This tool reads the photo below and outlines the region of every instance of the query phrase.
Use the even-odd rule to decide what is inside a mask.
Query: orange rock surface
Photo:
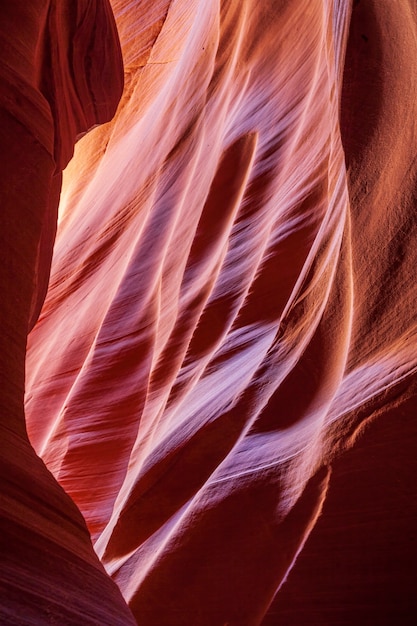
[[[397,570],[392,564],[407,548],[400,535],[411,533],[415,493],[410,476],[417,467],[409,441],[417,434],[412,418],[416,404],[416,226],[415,199],[417,19],[413,0],[314,0],[246,2],[201,0],[111,1],[124,57],[124,92],[116,33],[107,2],[87,1],[60,4],[45,1],[28,10],[23,2],[5,10],[4,47],[13,63],[5,68],[2,104],[3,242],[4,337],[5,423],[16,423],[13,442],[4,445],[4,458],[16,474],[8,523],[20,547],[23,535],[35,553],[30,562],[22,548],[10,550],[10,567],[1,579],[15,591],[7,615],[15,616],[20,603],[27,624],[47,623],[48,610],[59,624],[133,624],[126,602],[138,624],[200,626],[394,624],[396,604],[402,605],[401,624],[413,624],[417,614],[405,560]],[[91,623],[59,615],[62,605],[75,612],[77,581],[52,610],[46,602],[41,622],[31,617],[31,588],[16,582],[19,566],[28,580],[49,568],[38,561],[64,548],[84,561],[77,588],[91,611]],[[26,363],[26,425],[33,448],[85,518],[103,572],[76,509],[27,444],[23,413],[23,369],[29,316],[35,322],[45,294],[55,229],[60,173],[70,159],[76,137],[112,117],[121,95],[115,119],[82,137],[64,174],[50,281],[42,312],[28,339]],[[375,559],[386,537],[381,524],[368,560],[393,571],[380,578],[354,567],[349,555],[360,553],[376,525],[372,513],[392,529],[387,561]],[[400,485],[381,470],[390,451],[394,440],[393,467],[402,468]],[[337,529],[346,542],[336,574],[332,556],[339,545],[331,533]],[[44,597],[60,566],[57,560],[36,597]],[[78,523],[63,540],[60,530],[64,516]],[[95,589],[83,585],[89,566],[98,574]],[[379,493],[371,476],[380,470],[388,487]],[[22,204],[20,222],[9,220],[16,202]],[[55,518],[38,506],[57,501]],[[389,512],[404,507],[402,526]],[[39,476],[32,491],[29,476]],[[324,584],[321,597],[315,581]]]

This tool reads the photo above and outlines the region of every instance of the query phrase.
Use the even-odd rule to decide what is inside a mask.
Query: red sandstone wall
[[[108,577],[93,550],[89,534],[79,511],[36,455],[27,438],[23,403],[26,342],[28,330],[35,320],[47,287],[61,181],[61,170],[71,156],[76,135],[111,117],[117,105],[122,86],[121,59],[117,36],[110,8],[105,2],[26,2],[17,1],[0,5],[1,46],[0,93],[0,251],[0,286],[2,297],[0,312],[0,430],[1,489],[0,494],[0,624],[22,626],[48,624],[127,625],[135,623],[117,587]],[[98,51],[104,49],[104,41],[109,55],[107,69],[98,76]]]
[[[401,624],[414,623],[415,607],[408,584],[394,586],[392,576],[378,577],[350,565],[349,548],[342,550],[336,574],[332,555],[339,542],[328,536],[337,529],[356,555],[370,536],[358,529],[349,533],[341,507],[352,525],[364,515],[371,533],[374,509],[394,528],[391,510],[402,506],[393,484],[385,494],[356,485],[362,473],[372,476],[391,448],[372,454],[372,435],[394,438],[396,463],[401,455],[402,481],[409,495],[413,447],[400,443],[415,434],[411,418],[415,405],[416,338],[415,155],[416,18],[414,2],[319,0],[248,2],[180,1],[137,2],[112,1],[123,52],[125,87],[115,119],[81,139],[65,172],[49,288],[40,318],[29,337],[26,364],[26,421],[31,442],[53,475],[82,511],[99,556],[140,624],[214,625],[396,623],[392,606],[402,604]],[[31,68],[18,68],[23,81],[29,82],[45,118],[25,113],[24,128],[42,135],[46,147],[45,166],[29,145],[24,153],[28,163],[37,162],[41,177],[22,159],[16,196],[43,180],[38,202],[46,216],[39,231],[28,227],[26,301],[19,311],[36,314],[47,280],[60,171],[70,157],[75,136],[111,117],[120,94],[120,67],[114,30],[106,3],[80,2],[62,11],[45,1],[36,14],[25,11],[34,34]],[[113,611],[100,601],[111,581],[102,574],[101,591],[84,589],[96,610]],[[3,132],[13,158],[4,159],[2,172],[23,153],[16,133]],[[29,592],[18,587],[8,615],[27,610]],[[387,547],[387,564],[406,549],[398,538]],[[20,395],[26,325],[19,325]],[[378,415],[380,425],[357,442],[358,432]],[[381,532],[369,554],[370,564],[385,542]],[[412,529],[411,507],[396,534]],[[351,458],[357,473],[351,481],[343,479]],[[7,294],[16,286],[8,270],[3,280]],[[15,327],[14,306],[9,306],[4,324]],[[24,448],[43,476],[48,476],[26,443]],[[32,545],[44,556],[39,529]],[[322,581],[323,595],[317,608],[316,581]],[[353,456],[334,460],[354,443]],[[45,499],[57,488],[50,477]],[[318,518],[316,530],[295,562]],[[409,566],[399,568],[405,582]],[[17,258],[16,245],[7,257]]]

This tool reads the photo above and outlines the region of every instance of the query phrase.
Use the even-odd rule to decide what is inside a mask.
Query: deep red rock
[[[46,291],[56,223],[62,168],[71,157],[76,135],[87,130],[92,124],[106,121],[115,112],[122,84],[120,56],[117,37],[109,6],[105,3],[77,2],[18,2],[2,4],[0,9],[2,65],[0,71],[0,233],[1,241],[0,286],[2,297],[0,312],[0,409],[1,413],[0,454],[1,478],[0,555],[0,622],[5,625],[78,624],[134,624],[133,619],[116,586],[108,577],[93,550],[88,532],[81,514],[35,453],[27,438],[24,413],[25,357],[28,330],[35,320]],[[112,60],[109,69],[107,85],[97,75],[97,51],[102,49],[104,40]],[[81,74],[79,51],[90,72],[74,80],[75,73]],[[69,42],[75,40],[79,44],[75,53]]]

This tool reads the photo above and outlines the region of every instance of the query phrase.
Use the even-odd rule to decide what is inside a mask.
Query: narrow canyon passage
[[[2,517],[5,564],[1,571],[1,618],[7,624],[120,624],[204,626],[414,624],[416,611],[411,584],[416,551],[411,539],[416,491],[413,487],[416,390],[416,223],[415,200],[417,20],[415,2],[327,0],[188,0],[36,1],[29,7],[22,1],[0,10],[4,67],[1,71],[1,285],[3,289],[1,353],[2,465]]]

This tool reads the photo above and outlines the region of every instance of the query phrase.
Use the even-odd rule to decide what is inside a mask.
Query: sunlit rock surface
[[[327,554],[326,521],[343,530],[343,520],[333,514],[347,501],[347,519],[355,520],[372,493],[343,483],[343,467],[338,460],[329,484],[329,468],[344,449],[354,443],[363,425],[378,415],[388,431],[415,407],[416,336],[415,155],[417,32],[414,2],[324,0],[220,2],[209,0],[139,2],[113,1],[125,64],[125,89],[115,120],[83,137],[65,174],[50,285],[41,316],[29,338],[26,387],[27,428],[34,448],[83,513],[99,556],[141,624],[246,625],[265,623],[348,624],[359,614],[363,624],[395,623],[374,594],[366,601],[357,593],[344,598]],[[309,576],[328,585],[328,608],[318,619],[309,591]],[[97,47],[95,77],[100,85],[112,58],[107,39]],[[62,141],[72,124],[55,130],[55,150],[69,158],[71,142]],[[384,516],[390,506],[407,508],[393,489],[393,498],[378,497]],[[404,454],[404,468],[416,463],[409,447],[397,444],[394,455]],[[281,586],[323,509],[317,528],[281,590]],[[358,454],[358,467],[373,469],[365,447]],[[299,621],[291,621],[291,584],[299,609]],[[91,73],[89,64],[71,73],[80,82]],[[352,547],[358,553],[367,536],[353,533]],[[406,616],[412,615],[411,595],[406,587],[399,601],[409,603]],[[305,567],[310,544],[316,569]],[[404,513],[404,528],[411,529],[412,515]],[[392,578],[385,577],[378,590],[390,588]],[[59,107],[52,110],[56,125],[62,119]],[[91,48],[78,46],[81,61]],[[42,282],[47,262],[35,275]],[[341,552],[340,571],[348,554]],[[81,3],[99,9],[103,3]]]

